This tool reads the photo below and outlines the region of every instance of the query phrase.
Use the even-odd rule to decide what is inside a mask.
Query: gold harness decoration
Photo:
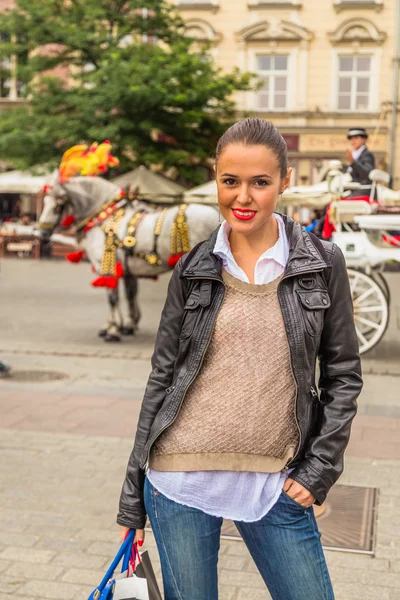
[[[102,226],[102,230],[106,233],[106,237],[100,271],[100,276],[116,276],[117,252],[117,248],[122,248],[122,242],[118,237],[118,232],[120,225],[120,223],[125,213],[125,208],[119,208],[112,216],[108,224]]]
[[[126,254],[133,255],[134,251],[137,241],[136,236],[136,232],[137,228],[143,217],[147,212],[143,210],[138,210],[132,217],[129,222],[127,227],[127,231],[122,243],[122,245],[126,253]]]
[[[134,255],[145,260],[149,264],[153,266],[159,266],[163,264],[157,253],[157,243],[162,230],[168,208],[162,208],[155,224],[154,233],[153,249],[148,253],[134,253],[137,242],[136,234],[137,228],[144,216],[149,213],[144,210],[138,210],[131,218],[128,224],[126,234],[122,241],[118,238],[118,233],[126,208],[121,206],[112,214],[108,223],[101,226],[106,236],[101,265],[99,282],[92,285],[106,285],[104,278],[120,278],[122,267],[117,261],[117,250],[122,248],[127,255]],[[168,264],[172,269],[181,256],[190,250],[188,225],[186,215],[187,204],[181,204],[178,209],[171,231],[171,255],[168,260]],[[102,218],[107,215],[101,213],[98,217]]]
[[[160,213],[155,225],[154,234],[154,238],[153,247],[152,251],[146,254],[144,253],[139,253],[135,255],[146,260],[150,265],[155,266],[162,265],[162,261],[157,253],[157,244],[158,238],[162,230],[162,228],[168,208],[164,208]]]
[[[173,224],[171,234],[171,256],[181,255],[186,253],[190,251],[189,234],[187,221],[186,214],[187,204],[181,204],[178,211]]]
[[[77,225],[77,230],[78,232],[82,231],[86,233],[91,230],[94,226],[100,225],[109,217],[120,208],[126,206],[127,202],[122,193],[119,195],[103,204],[96,215],[87,217],[81,221]]]

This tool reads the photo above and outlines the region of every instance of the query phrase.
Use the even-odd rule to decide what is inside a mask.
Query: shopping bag
[[[147,550],[140,554],[137,547],[137,544],[133,544],[135,534],[135,530],[131,530],[127,536],[98,587],[93,591],[87,600],[163,600],[161,596],[150,560]],[[122,559],[122,571],[120,575],[115,576],[114,573]]]
[[[162,600],[161,592],[160,592],[153,568],[151,563],[149,554],[147,550],[140,554],[140,563],[136,566],[135,573],[138,578],[143,578],[146,580],[148,588],[149,600]]]
[[[113,600],[162,600],[162,598],[151,562],[149,554],[147,550],[142,553],[138,550],[136,546],[133,546],[129,569],[117,577],[114,590]]]
[[[125,577],[119,576],[115,581],[114,591],[112,596],[113,600],[150,600],[147,582],[146,579],[137,577],[135,573],[131,574],[129,577],[127,573],[124,573]]]

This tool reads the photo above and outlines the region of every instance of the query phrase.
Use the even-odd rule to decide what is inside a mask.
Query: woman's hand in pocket
[[[309,507],[314,503],[316,499],[307,489],[297,482],[290,478],[288,478],[285,483],[283,487],[283,491],[299,504],[305,507]]]

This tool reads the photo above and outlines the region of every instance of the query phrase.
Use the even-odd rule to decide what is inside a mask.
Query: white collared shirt
[[[358,160],[362,153],[366,148],[365,144],[358,149],[356,150],[352,150],[352,156],[354,161]]]

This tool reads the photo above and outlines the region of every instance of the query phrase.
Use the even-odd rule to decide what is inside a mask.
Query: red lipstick
[[[236,219],[243,221],[247,221],[253,219],[256,215],[256,211],[254,211],[247,209],[238,208],[234,208],[233,207],[232,212]]]

